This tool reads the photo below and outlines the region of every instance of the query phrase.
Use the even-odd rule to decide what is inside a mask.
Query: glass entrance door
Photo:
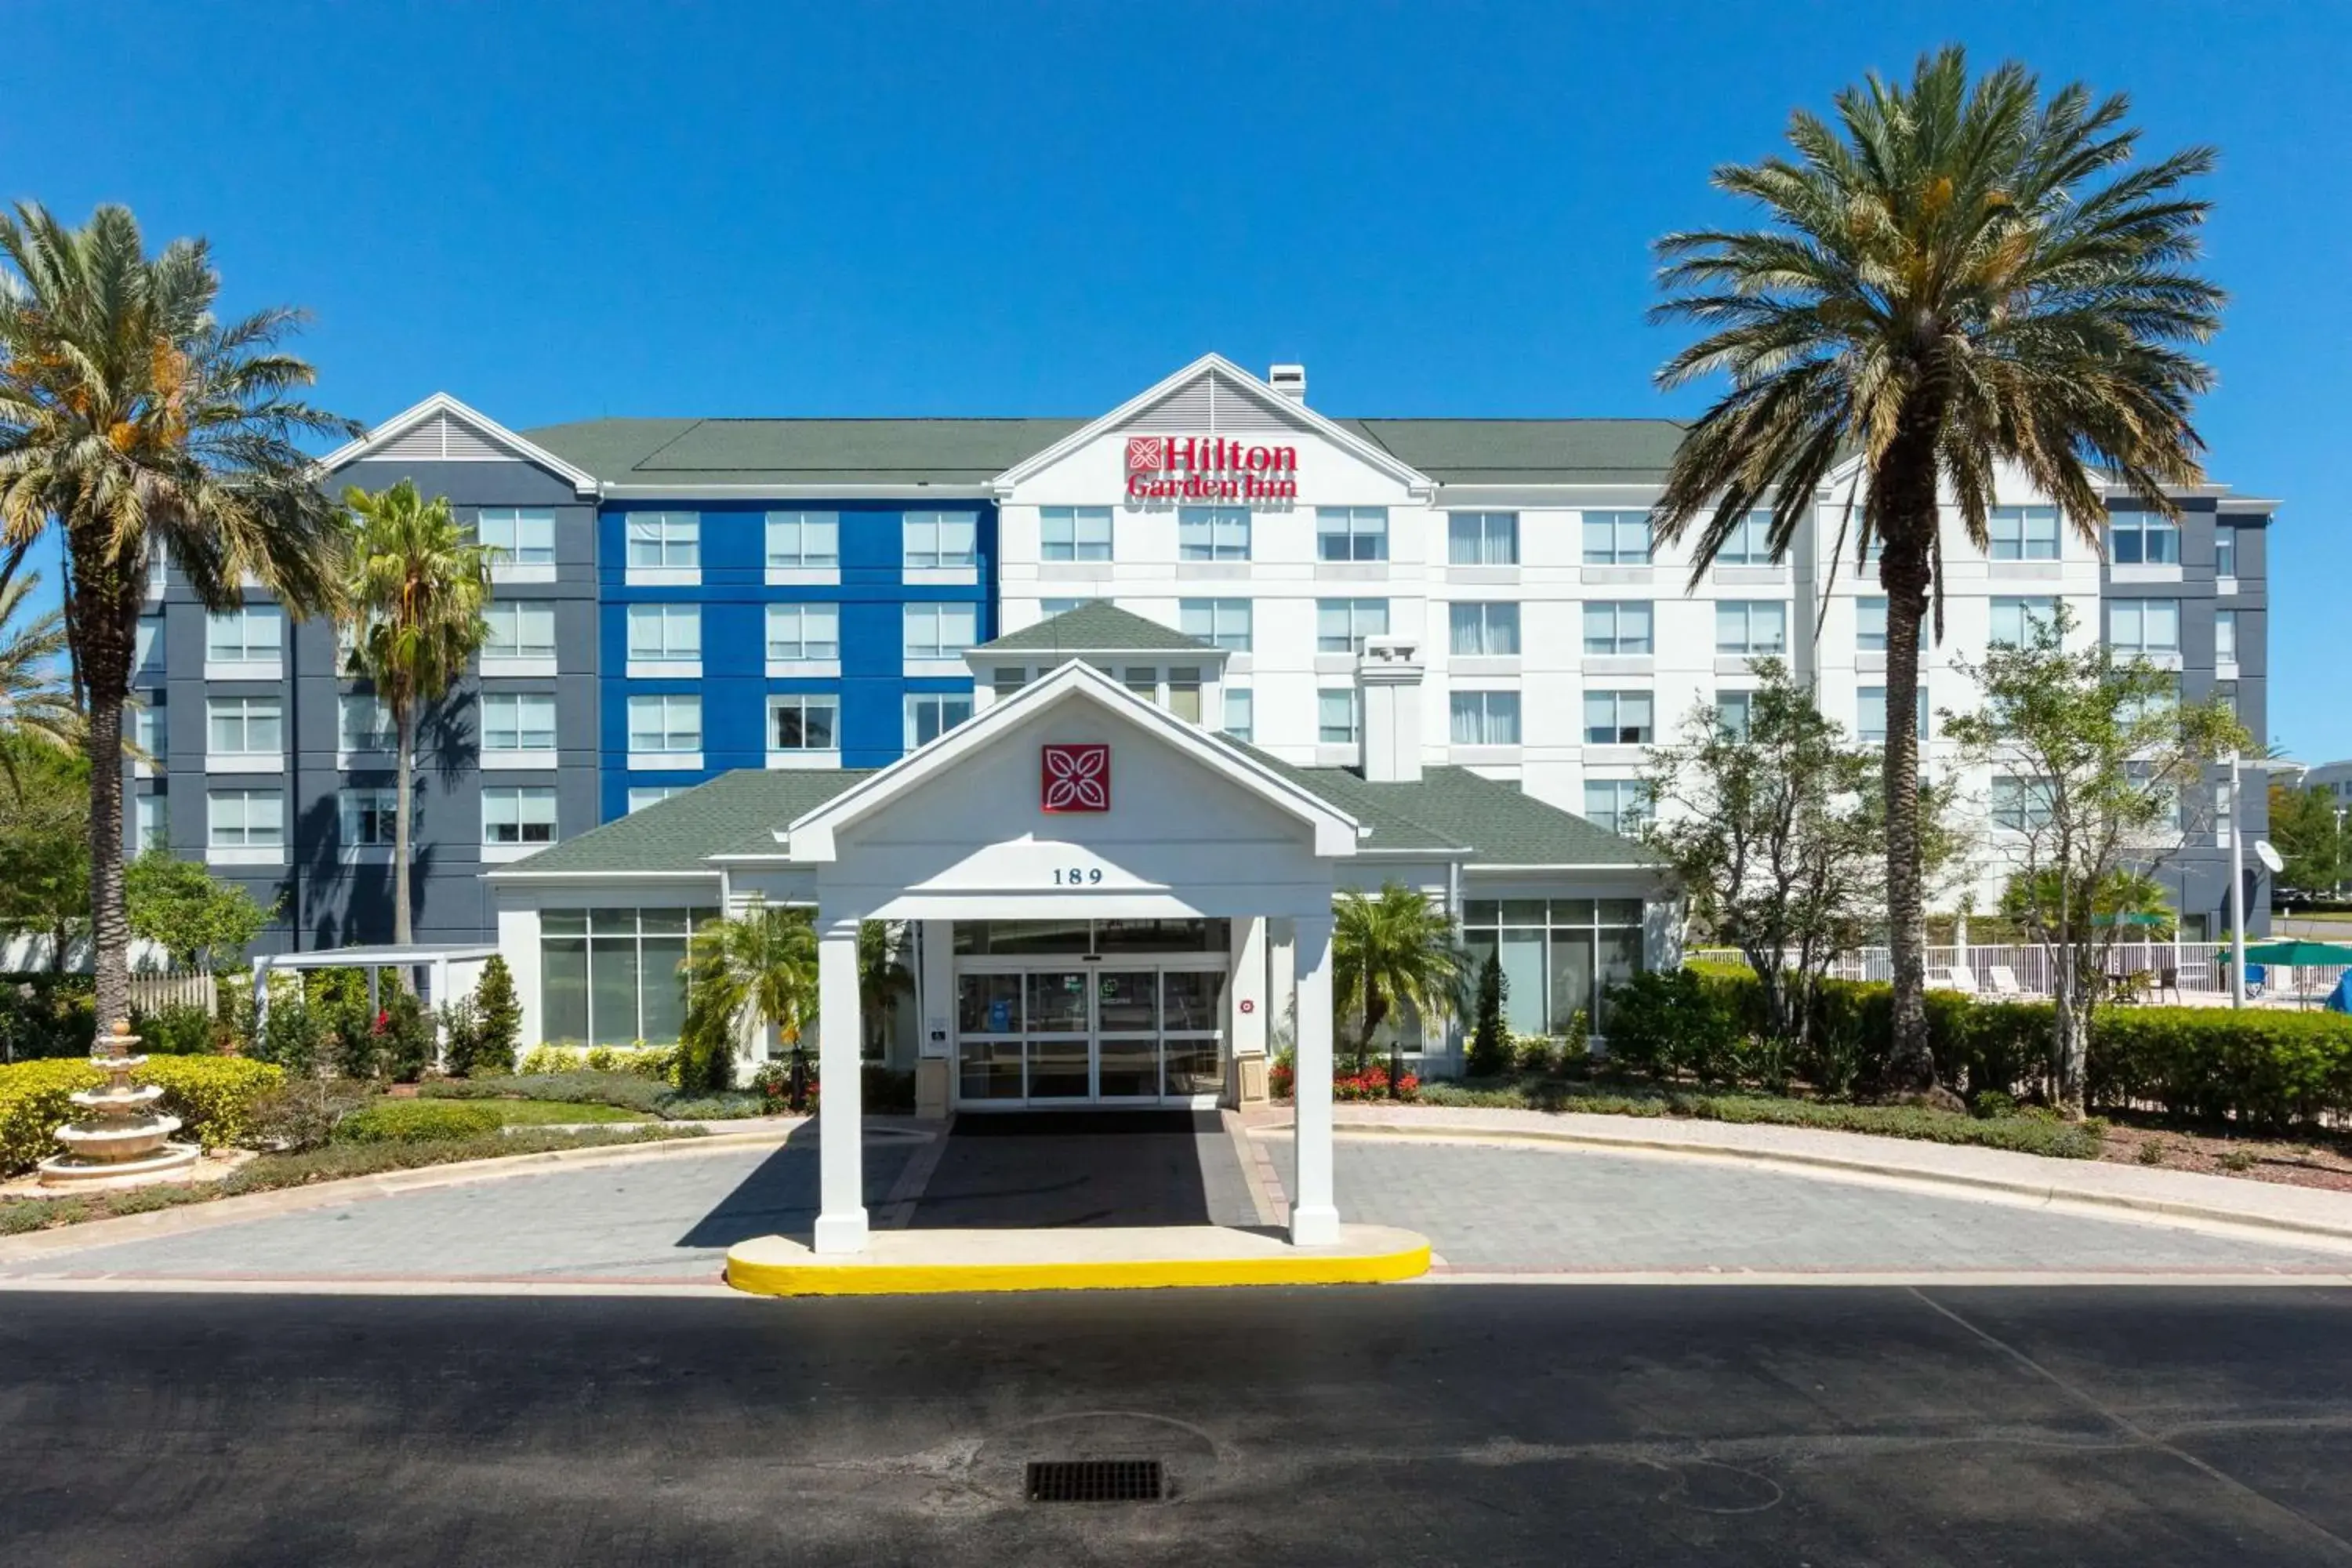
[[[1092,1097],[1090,1048],[1091,1026],[1087,972],[1074,969],[1031,973],[1026,976],[1027,1097],[1032,1101],[1085,1100]]]
[[[1213,1097],[1223,1089],[1223,1012],[1226,976],[1222,968],[1165,967],[1130,963],[1125,966],[961,968],[957,979],[957,1103],[971,1110],[992,1105],[1146,1104]]]
[[[1155,970],[1103,971],[1096,975],[1095,996],[1098,1080],[1097,1098],[1107,1100],[1155,1100],[1160,1096],[1159,975]]]

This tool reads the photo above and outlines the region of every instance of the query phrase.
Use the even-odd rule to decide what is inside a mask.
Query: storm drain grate
[[[1034,1462],[1027,1465],[1027,1498],[1031,1502],[1080,1503],[1158,1501],[1165,1496],[1161,1461],[1132,1459],[1090,1459]]]

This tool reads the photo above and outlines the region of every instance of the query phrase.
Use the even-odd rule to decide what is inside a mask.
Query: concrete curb
[[[0,1239],[0,1263],[125,1242],[174,1236],[218,1226],[427,1189],[469,1184],[541,1173],[551,1167],[628,1163],[688,1153],[713,1152],[781,1143],[802,1123],[798,1120],[784,1127],[770,1123],[751,1131],[683,1137],[645,1143],[549,1151],[377,1173],[222,1198],[205,1203],[60,1226]]]
[[[1843,1175],[2024,1199],[2050,1206],[2082,1206],[2239,1229],[2297,1235],[2352,1247],[2352,1200],[2342,1222],[2267,1213],[2259,1208],[2110,1191],[1981,1173],[1958,1172],[1883,1158],[1821,1152],[1769,1149],[1692,1137],[1667,1139],[1568,1129],[1506,1128],[1434,1121],[1421,1126],[1342,1121],[1336,1127],[1337,1135],[1478,1143],[1555,1145],[1780,1166],[1827,1175]],[[1294,1124],[1288,1120],[1251,1129],[1257,1133],[1290,1131]],[[1676,1125],[1701,1128],[1706,1124],[1692,1120]]]

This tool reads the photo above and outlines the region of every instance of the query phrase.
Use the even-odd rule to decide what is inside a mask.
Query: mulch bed
[[[2105,1161],[2352,1193],[2352,1152],[2337,1142],[2226,1135],[2118,1123],[2109,1129],[2100,1155]],[[2142,1152],[2154,1144],[2161,1156],[2151,1160]]]

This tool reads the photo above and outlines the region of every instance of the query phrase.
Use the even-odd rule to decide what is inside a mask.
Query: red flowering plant
[[[1366,1101],[1390,1099],[1390,1072],[1385,1065],[1368,1064],[1362,1071],[1334,1075],[1331,1096],[1335,1101]],[[1295,1068],[1288,1064],[1277,1064],[1269,1070],[1270,1092],[1276,1100],[1291,1100],[1295,1095]],[[1420,1082],[1417,1075],[1408,1072],[1397,1079],[1395,1099],[1410,1100],[1417,1099]]]

